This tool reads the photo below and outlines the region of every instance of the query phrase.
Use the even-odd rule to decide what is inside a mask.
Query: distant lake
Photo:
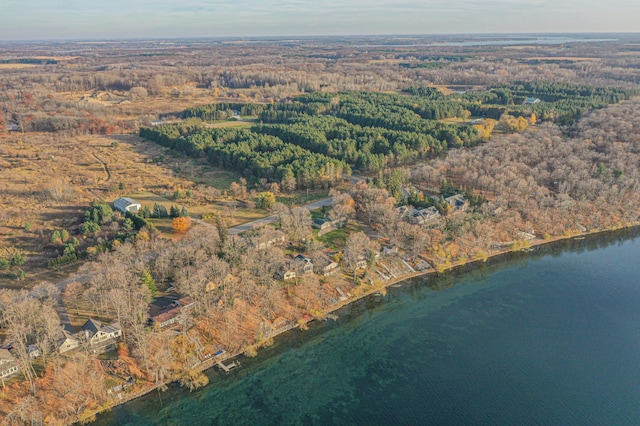
[[[449,425],[464,424],[485,425],[508,424],[541,425],[640,425],[640,232],[633,230],[546,246],[532,253],[522,254],[438,278],[431,277],[390,289],[386,296],[368,298],[339,312],[339,320],[317,323],[307,331],[295,331],[279,338],[274,346],[261,351],[255,359],[241,359],[243,367],[228,375],[210,370],[211,385],[192,393],[175,387],[160,395],[156,392],[99,417],[97,425],[229,425],[242,424],[265,425],[351,425]]]
[[[459,41],[446,41],[431,43],[425,43],[421,41],[414,43],[406,44],[399,40],[397,45],[393,43],[383,44],[366,44],[360,45],[357,47],[368,47],[372,48],[391,47],[463,47],[486,46],[531,45],[556,45],[570,43],[589,43],[614,42],[620,40],[613,38],[599,38],[579,37],[549,36],[543,37],[499,37],[487,39],[488,38],[471,38],[467,40],[462,39]]]

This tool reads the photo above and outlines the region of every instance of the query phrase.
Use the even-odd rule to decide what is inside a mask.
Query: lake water
[[[132,402],[99,417],[98,425],[208,425],[213,424],[296,425],[357,424],[361,425],[474,424],[640,425],[640,241],[637,230],[567,242],[438,278],[427,278],[392,289],[383,297],[373,297],[340,311],[338,320],[315,324],[309,331],[293,331],[252,359],[242,359],[242,368],[228,375],[210,370],[211,385],[192,393],[176,388]]]

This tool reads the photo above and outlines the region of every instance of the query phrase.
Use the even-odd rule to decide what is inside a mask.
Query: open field
[[[213,168],[189,158],[182,158],[151,142],[146,142],[134,135],[90,136],[66,137],[47,134],[0,134],[0,253],[20,252],[27,258],[23,268],[27,274],[26,282],[45,280],[54,281],[62,275],[46,269],[47,262],[58,255],[59,248],[49,244],[51,232],[56,229],[67,229],[72,235],[76,234],[84,212],[92,199],[101,198],[110,201],[125,195],[138,195],[152,205],[157,199],[168,206],[176,203],[167,198],[178,188],[192,188],[201,183],[224,190],[240,176],[234,173]],[[223,209],[223,204],[213,206],[186,206],[195,215]],[[252,220],[256,216],[239,209],[232,222]],[[7,285],[15,283],[0,275],[0,283]]]
[[[558,56],[551,56],[547,57],[533,57],[527,58],[528,60],[551,61],[570,61],[574,62],[591,61],[601,61],[601,58],[585,57]]]
[[[39,66],[36,64],[29,64],[11,63],[8,63],[4,64],[0,64],[0,70],[7,69],[7,70],[12,69],[16,69],[33,68]]]

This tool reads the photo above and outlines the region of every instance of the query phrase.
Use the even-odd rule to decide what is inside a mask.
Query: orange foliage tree
[[[188,217],[178,217],[173,219],[172,223],[173,229],[180,232],[184,232],[188,230],[191,224],[191,219]]]

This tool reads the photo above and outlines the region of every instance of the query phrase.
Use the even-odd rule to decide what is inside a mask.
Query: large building
[[[124,213],[128,212],[133,213],[137,213],[141,208],[141,204],[133,199],[126,197],[115,199],[114,203],[114,207]]]

